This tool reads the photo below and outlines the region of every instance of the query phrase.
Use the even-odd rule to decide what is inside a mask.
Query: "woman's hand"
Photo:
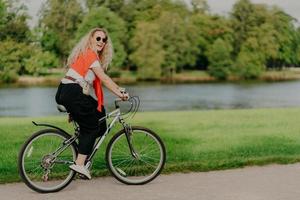
[[[123,101],[127,101],[129,99],[129,95],[126,91],[125,88],[119,88],[120,90],[121,96],[120,97]]]

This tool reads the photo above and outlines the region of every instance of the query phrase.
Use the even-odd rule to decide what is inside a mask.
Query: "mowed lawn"
[[[220,110],[198,111],[154,112],[140,112],[129,122],[133,125],[138,125],[147,127],[158,133],[164,141],[167,152],[167,163],[163,173],[197,171],[207,171],[241,167],[251,165],[262,165],[272,163],[278,163],[282,164],[300,162],[300,108],[286,108],[284,109],[261,109],[239,110]],[[65,115],[57,117],[29,118],[0,118],[0,183],[12,182],[20,180],[17,169],[17,159],[19,150],[27,138],[35,132],[44,128],[35,126],[30,122],[33,120],[39,122],[54,124],[69,131],[73,130],[71,124],[67,124],[67,119]],[[103,157],[107,142],[111,138],[107,138],[105,143],[100,149],[95,158],[92,171],[93,176],[108,175]],[[116,131],[121,127],[117,126],[112,132]]]

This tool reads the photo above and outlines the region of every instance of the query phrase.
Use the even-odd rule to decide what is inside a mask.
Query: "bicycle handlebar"
[[[129,97],[127,101],[126,99],[125,101],[119,98],[115,99],[114,104],[115,102],[115,108],[118,109],[120,108],[119,102],[129,102],[131,106],[129,110],[121,115],[125,115],[131,112],[133,113],[132,116],[133,117],[135,115],[139,108],[140,104],[140,100],[138,96],[131,96],[133,97]]]

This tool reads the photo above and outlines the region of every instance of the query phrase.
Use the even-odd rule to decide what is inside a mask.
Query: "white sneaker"
[[[70,166],[69,167],[69,168],[76,172],[85,176],[89,179],[91,179],[91,176],[89,170],[84,166],[74,164]]]

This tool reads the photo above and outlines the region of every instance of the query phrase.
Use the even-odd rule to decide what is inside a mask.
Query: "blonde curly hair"
[[[68,68],[73,64],[80,54],[84,53],[88,48],[89,48],[97,52],[99,58],[103,69],[107,71],[108,67],[112,60],[113,54],[113,48],[112,43],[107,31],[103,28],[93,28],[93,29],[89,31],[86,35],[82,37],[72,50],[67,60],[67,68]],[[92,42],[91,40],[95,32],[98,32],[96,31],[100,31],[102,32],[106,35],[107,39],[107,41],[103,49],[99,52],[96,51],[96,49],[93,49]]]

